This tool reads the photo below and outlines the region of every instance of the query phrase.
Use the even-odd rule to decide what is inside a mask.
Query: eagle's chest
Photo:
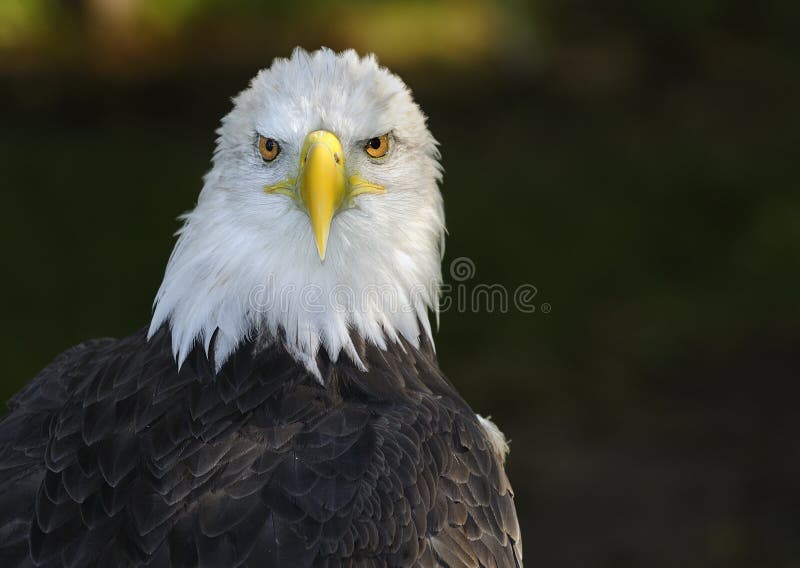
[[[442,459],[432,438],[445,435],[423,420],[412,419],[408,409],[377,413],[359,405],[344,404],[308,421],[288,422],[267,427],[247,424],[221,444],[228,449],[214,450],[214,444],[207,444],[175,470],[185,470],[183,477],[189,479],[206,474],[208,480],[196,500],[196,508],[186,513],[197,517],[201,530],[210,536],[243,530],[265,517],[287,531],[281,541],[303,543],[304,548],[326,555],[349,557],[356,551],[397,549],[414,534],[425,535],[427,515],[432,508]],[[197,464],[215,462],[207,473]]]
[[[436,485],[449,446],[441,412],[430,410],[437,404],[434,398],[423,401],[374,405],[364,401],[332,400],[322,391],[310,384],[264,391],[258,396],[251,390],[230,397],[189,390],[171,400],[168,410],[129,439],[123,434],[93,457],[97,463],[113,464],[97,468],[100,482],[95,490],[100,506],[89,513],[105,522],[112,518],[131,518],[136,522],[121,527],[126,541],[145,554],[153,554],[164,540],[187,538],[211,551],[229,546],[232,559],[259,545],[277,558],[291,558],[291,565],[304,566],[318,557],[348,558],[374,551],[390,551],[402,558],[414,559],[427,529],[428,513],[435,507]],[[264,399],[251,408],[253,397]]]
[[[42,531],[33,530],[44,546],[57,536],[84,548],[102,538],[113,542],[112,553],[150,562],[158,555],[171,554],[171,564],[195,566],[200,559],[213,559],[212,565],[235,565],[243,558],[266,558],[266,565],[311,566],[317,558],[394,558],[393,565],[410,565],[425,552],[427,539],[450,522],[452,496],[461,490],[456,486],[481,472],[467,470],[469,444],[462,443],[474,420],[457,399],[437,394],[397,372],[384,383],[337,368],[326,386],[298,371],[295,363],[279,356],[241,357],[219,374],[212,373],[208,361],[190,360],[177,375],[170,357],[137,355],[100,361],[97,372],[88,375],[52,423],[45,459],[47,466],[37,518]],[[487,473],[494,467],[493,459],[486,458]]]

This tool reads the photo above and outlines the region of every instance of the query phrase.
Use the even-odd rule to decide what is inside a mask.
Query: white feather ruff
[[[317,376],[316,357],[322,347],[334,361],[342,350],[363,368],[350,337],[351,330],[381,348],[402,336],[416,346],[421,332],[430,336],[429,310],[436,312],[441,275],[441,251],[444,229],[444,213],[438,185],[441,176],[436,143],[426,126],[426,120],[404,83],[370,57],[360,58],[352,50],[338,54],[326,49],[310,53],[297,49],[289,59],[277,59],[270,68],[259,73],[248,88],[234,99],[234,108],[222,121],[213,162],[195,209],[183,217],[184,223],[157,296],[150,335],[169,322],[175,355],[180,365],[196,343],[202,342],[207,351],[216,332],[214,357],[219,368],[246,338],[269,341],[283,334],[290,352]],[[300,148],[307,133],[320,129],[330,130],[341,139],[348,172],[385,186],[386,194],[358,196],[352,208],[341,210],[333,219],[325,262],[317,254],[308,215],[286,195],[265,193],[264,188],[297,174]],[[363,152],[366,139],[391,132],[391,146],[387,157],[377,162]],[[258,134],[278,140],[282,151],[274,162],[263,163],[255,144]]]

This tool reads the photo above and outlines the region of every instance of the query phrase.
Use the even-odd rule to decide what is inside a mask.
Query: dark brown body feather
[[[442,374],[429,346],[395,345],[386,351],[360,344],[370,371],[364,374],[343,357],[335,364],[322,360],[323,385],[305,371],[278,345],[256,352],[251,344],[243,346],[217,375],[201,349],[195,349],[179,373],[170,352],[169,334],[163,329],[148,343],[143,331],[122,340],[102,340],[86,343],[61,355],[10,402],[10,412],[0,424],[0,566],[168,566],[253,567],[361,566],[521,567],[520,535],[511,491],[505,473],[475,415]]]

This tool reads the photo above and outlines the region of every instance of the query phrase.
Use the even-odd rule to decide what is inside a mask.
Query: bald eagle
[[[406,85],[369,55],[299,50],[257,74],[220,126],[213,162],[194,210],[186,215],[157,296],[151,325],[126,338],[92,340],[64,352],[12,398],[0,428],[0,567],[44,566],[379,567],[522,567],[521,539],[511,488],[502,466],[508,446],[494,424],[476,415],[438,368],[428,313],[437,313],[444,228],[438,147]]]

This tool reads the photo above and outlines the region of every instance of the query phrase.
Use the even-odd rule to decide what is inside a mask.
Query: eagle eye
[[[269,162],[274,160],[280,152],[280,146],[276,140],[262,136],[259,136],[258,143],[258,147],[261,155],[264,161]]]
[[[365,150],[368,155],[374,158],[381,158],[387,154],[389,147],[389,142],[388,133],[377,137],[372,138],[366,143]]]

